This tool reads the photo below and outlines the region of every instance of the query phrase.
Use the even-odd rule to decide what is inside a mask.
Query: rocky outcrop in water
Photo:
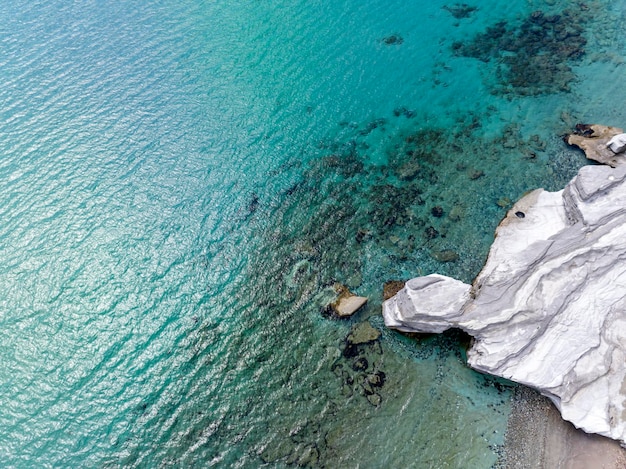
[[[450,328],[459,328],[473,336],[474,341],[467,355],[469,365],[476,370],[503,377],[535,388],[554,402],[564,418],[589,433],[597,433],[626,443],[626,156],[614,154],[609,147],[611,166],[585,166],[561,192],[547,192],[541,189],[529,193],[516,203],[499,225],[485,266],[471,285],[441,275],[431,275],[410,280],[400,292],[384,303],[383,310],[386,325],[403,331],[418,332],[441,332]],[[598,150],[604,152],[611,137],[601,140],[595,133],[601,130],[598,126],[595,131],[574,139],[589,155]]]
[[[336,300],[325,307],[325,314],[330,315],[334,315],[340,318],[346,318],[351,316],[355,313],[367,303],[368,299],[365,297],[358,296],[354,294],[345,286],[341,284],[335,284],[334,288],[338,296]]]
[[[568,144],[577,146],[585,151],[587,158],[614,167],[618,165],[623,158],[617,155],[624,149],[620,150],[620,145],[615,143],[614,139],[619,138],[623,131],[623,129],[609,126],[578,124],[574,133],[568,136],[566,140]]]

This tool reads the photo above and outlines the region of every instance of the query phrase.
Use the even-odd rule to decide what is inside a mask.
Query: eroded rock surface
[[[468,355],[468,364],[477,370],[506,378],[535,388],[554,402],[564,418],[589,433],[597,433],[626,443],[626,163],[626,157],[612,153],[612,166],[585,166],[563,191],[551,193],[540,189],[528,194],[516,203],[499,226],[485,266],[471,286],[447,277],[432,275],[410,280],[400,292],[384,303],[383,313],[387,326],[410,332],[441,332],[450,328],[460,328],[475,338]]]
[[[586,158],[615,167],[624,159],[616,156],[620,145],[613,145],[613,139],[624,132],[621,128],[594,124],[590,125],[578,124],[575,132],[569,135],[566,140],[568,144],[577,146],[585,152]]]

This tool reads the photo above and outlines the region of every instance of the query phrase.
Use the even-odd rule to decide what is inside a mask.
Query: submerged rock
[[[496,203],[499,207],[503,208],[508,207],[512,203],[510,199],[507,197],[500,197]]]
[[[386,325],[403,331],[439,333],[451,328],[459,328],[475,338],[467,355],[469,365],[476,370],[499,376],[533,387],[552,400],[565,419],[587,432],[600,434],[626,443],[626,209],[626,157],[613,155],[615,168],[607,166],[585,166],[562,191],[552,193],[540,189],[527,194],[513,206],[499,226],[485,266],[471,285],[441,275],[431,275],[410,280],[398,294],[384,303],[383,310]]]
[[[400,180],[405,181],[410,181],[416,178],[420,171],[421,167],[418,162],[413,161],[409,161],[400,167],[397,171],[398,176]]]
[[[459,259],[458,253],[453,250],[447,249],[445,250],[435,251],[430,254],[436,260],[440,262],[453,262]]]
[[[484,172],[481,170],[472,169],[468,174],[468,175],[471,180],[475,180],[480,178],[484,176]]]
[[[372,393],[374,394],[368,394],[366,397],[370,404],[376,407],[377,407],[381,404],[382,400],[381,396],[376,393]]]
[[[434,227],[430,226],[425,229],[425,234],[427,238],[429,240],[437,238],[439,235],[439,233]]]
[[[470,17],[472,13],[479,9],[478,7],[469,5],[465,3],[457,3],[453,5],[444,5],[442,8],[450,13],[454,18],[458,19],[462,19]]]
[[[404,40],[401,35],[396,34],[392,34],[383,38],[382,41],[385,45],[398,45],[403,44]]]
[[[448,214],[448,218],[455,222],[459,221],[463,218],[464,214],[464,208],[459,205],[454,205]]]
[[[431,208],[431,213],[434,217],[438,218],[442,217],[444,212],[442,207],[440,206],[435,206]]]
[[[378,330],[371,326],[371,324],[367,321],[354,325],[352,329],[346,340],[347,340],[348,344],[356,345],[373,342],[379,338],[381,334]]]
[[[355,371],[364,371],[368,369],[369,365],[367,358],[363,357],[358,357],[352,364],[352,369]]]

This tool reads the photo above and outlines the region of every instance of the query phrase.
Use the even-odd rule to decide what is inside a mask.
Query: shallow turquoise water
[[[3,467],[286,467],[490,467],[496,464],[505,429],[511,385],[473,373],[463,365],[462,345],[455,336],[417,341],[384,329],[380,312],[383,282],[437,271],[470,281],[483,264],[496,225],[514,199],[533,187],[560,188],[585,161],[580,153],[564,146],[559,137],[579,121],[624,125],[622,77],[626,52],[621,30],[625,2],[484,2],[464,13],[442,2],[279,2],[168,2],[8,3],[2,8],[0,114],[0,455]],[[529,52],[476,35],[504,20],[510,37],[526,37],[520,28],[536,10],[562,15],[542,23],[543,33],[562,34],[569,43],[584,35],[584,54],[576,59],[540,49],[562,68],[531,62],[525,68],[541,67],[541,80],[514,85],[507,58]],[[370,299],[367,309],[348,322],[331,321],[319,314],[337,280]],[[366,320],[383,333],[381,340],[350,351],[344,342],[352,326]],[[474,44],[494,55],[476,59],[463,48]],[[383,371],[384,385],[374,390],[365,381]],[[556,32],[553,24],[581,29]]]

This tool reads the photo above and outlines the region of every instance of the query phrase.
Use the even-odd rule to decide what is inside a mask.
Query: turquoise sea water
[[[454,335],[416,340],[384,329],[380,313],[383,282],[437,271],[471,281],[482,266],[497,223],[516,198],[532,188],[560,189],[586,161],[559,139],[579,121],[625,126],[623,75],[626,46],[622,33],[626,1],[477,1],[468,5],[440,2],[284,2],[23,2],[3,3],[0,42],[0,460],[1,467],[361,467],[488,468],[498,464],[513,385],[474,373],[464,366],[463,341]],[[336,281],[370,298],[367,308],[348,321],[334,321],[320,314]],[[351,329],[366,320],[383,334],[378,341],[353,347],[345,343]]]

